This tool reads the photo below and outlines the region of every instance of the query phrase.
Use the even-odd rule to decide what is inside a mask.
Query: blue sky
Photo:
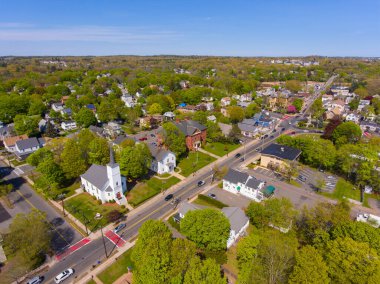
[[[380,0],[224,0],[107,0],[0,0],[0,55],[113,55],[117,54],[156,55],[164,54],[187,55],[260,56],[295,56],[316,55],[339,56],[380,56]]]

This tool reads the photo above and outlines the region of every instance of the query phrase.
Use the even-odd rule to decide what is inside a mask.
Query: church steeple
[[[108,166],[113,167],[118,165],[115,163],[114,154],[113,150],[111,145],[109,146],[110,154],[110,161],[108,165]]]

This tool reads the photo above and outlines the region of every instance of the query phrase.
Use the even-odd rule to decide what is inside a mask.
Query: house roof
[[[86,180],[92,184],[100,190],[102,190],[108,181],[107,170],[106,166],[98,165],[93,164],[81,177]]]
[[[243,211],[243,210],[237,207],[225,207],[221,210],[228,219],[229,219],[230,225],[231,230],[238,232],[249,222],[248,218]]]
[[[267,155],[276,157],[282,159],[290,160],[294,160],[301,154],[301,150],[299,150],[295,148],[287,146],[274,143],[273,143],[268,146],[262,150],[261,154],[263,155]]]
[[[158,147],[157,144],[152,144],[152,142],[150,143],[147,143],[147,145],[150,150],[151,154],[157,161],[161,161],[168,153],[172,153],[172,152],[162,147]],[[155,142],[153,142],[153,143],[157,143]]]
[[[206,208],[195,204],[187,202],[183,202],[179,205],[178,209],[178,213],[180,213],[182,215],[186,215],[187,212],[191,211]]]
[[[246,186],[252,188],[257,189],[259,186],[263,181],[259,180],[252,176],[250,176],[250,177],[246,183]]]
[[[22,134],[24,135],[14,136],[8,137],[4,139],[4,145],[9,146],[15,145],[16,142],[20,140],[27,139],[28,139],[28,136],[26,134]]]
[[[246,173],[235,170],[230,168],[228,172],[224,177],[223,179],[235,184],[240,183],[245,184],[245,183],[249,177],[250,176]]]
[[[16,141],[16,145],[19,150],[23,150],[35,147],[39,147],[45,143],[42,137],[38,139],[35,137],[34,137],[26,139]]]
[[[207,129],[207,127],[193,120],[184,120],[186,121],[176,122],[175,124],[180,130],[182,132],[186,135],[184,136],[190,136],[194,134],[194,133],[198,131],[202,131]]]

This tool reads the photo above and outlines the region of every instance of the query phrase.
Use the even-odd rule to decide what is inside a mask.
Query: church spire
[[[109,145],[110,155],[110,159],[109,166],[111,166],[111,167],[115,165],[116,163],[115,164],[114,154],[111,144]]]

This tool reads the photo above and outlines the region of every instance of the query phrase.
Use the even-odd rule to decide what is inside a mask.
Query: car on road
[[[173,194],[171,194],[167,195],[164,199],[166,201],[168,201],[172,199],[173,198]]]
[[[281,131],[285,131],[286,129],[284,126],[281,130]]]
[[[180,203],[181,199],[182,198],[178,198],[174,199],[171,199],[173,200],[169,203],[173,205],[176,204]]]
[[[256,148],[255,150],[256,152],[260,152],[260,148]]]
[[[197,183],[198,187],[200,187],[204,185],[205,183],[206,182],[202,180]]]
[[[147,137],[143,137],[138,139],[140,140],[138,141],[146,141],[147,139]]]
[[[26,282],[28,284],[38,284],[42,282],[44,278],[41,276],[37,276],[33,278]]]
[[[154,138],[155,136],[156,138],[156,135],[152,133],[152,134],[149,135]]]
[[[237,153],[235,156],[235,158],[239,158],[241,155],[241,153]]]
[[[216,199],[216,195],[211,193],[207,195],[209,196],[209,197],[213,199]]]
[[[304,182],[308,179],[304,176],[300,175],[299,174],[298,179]]]
[[[70,268],[67,269],[59,274],[54,278],[54,280],[56,283],[60,283],[62,282],[68,278],[72,275],[74,274],[74,270]]]
[[[271,139],[274,138],[274,135],[271,135],[270,137]]]
[[[114,233],[118,233],[120,231],[127,226],[126,225],[125,223],[122,223],[120,224],[116,227],[115,227],[113,231]]]
[[[268,138],[268,134],[265,134],[264,137],[264,139]]]
[[[293,124],[291,123],[293,122],[289,121],[289,125]]]

